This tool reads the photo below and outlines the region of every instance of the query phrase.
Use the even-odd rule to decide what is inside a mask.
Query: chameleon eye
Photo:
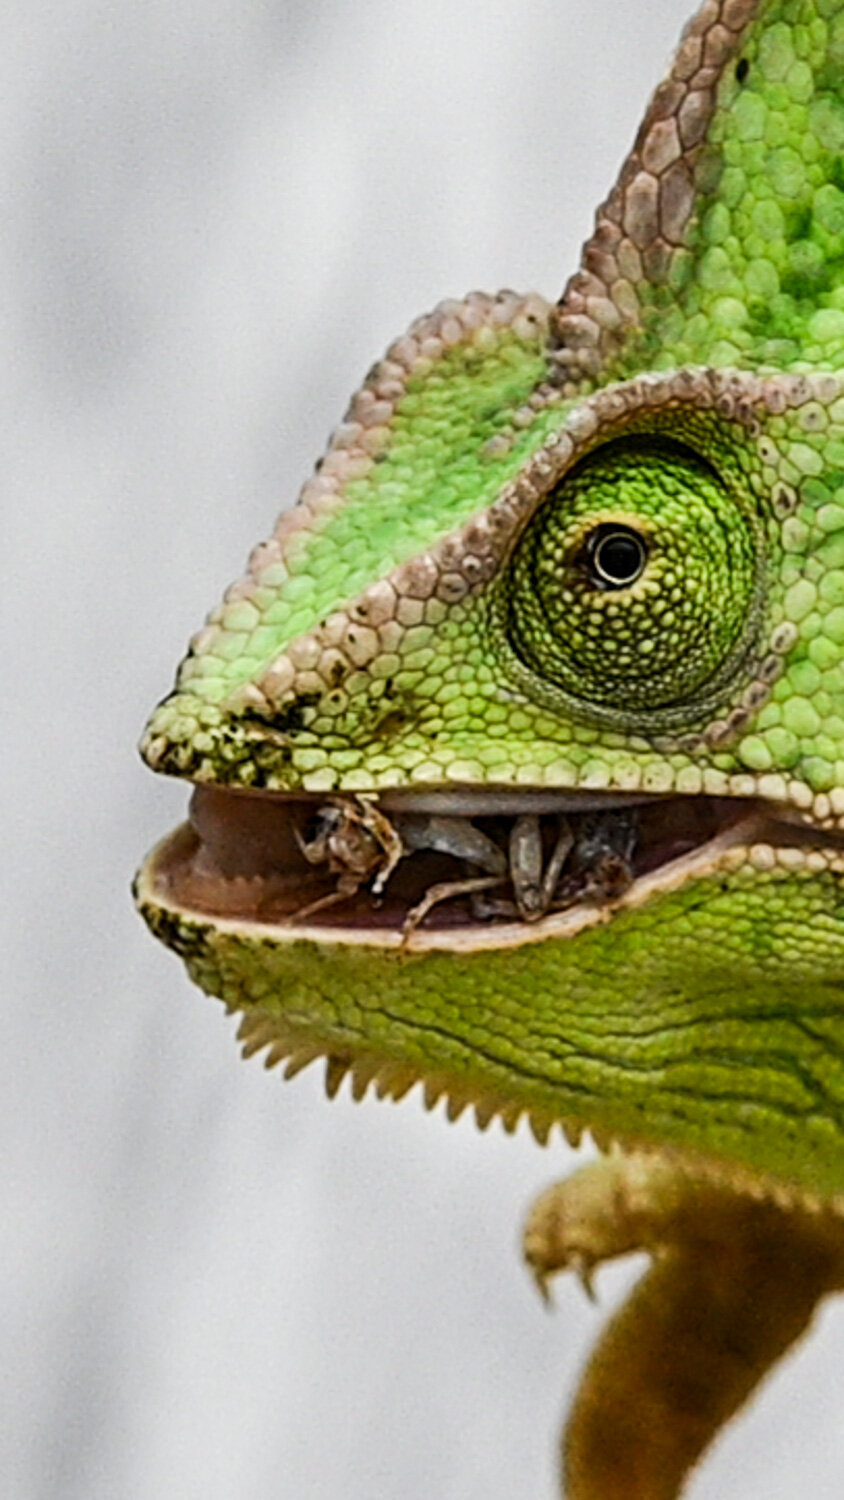
[[[685,446],[651,434],[636,434],[610,442],[585,457],[544,501],[520,539],[504,582],[510,642],[534,678],[554,685],[586,705],[634,712],[692,705],[719,686],[743,658],[755,620],[759,544],[754,524],[727,482],[706,459]]]
[[[618,590],[631,586],[640,576],[647,560],[647,544],[645,538],[637,531],[630,527],[608,523],[596,527],[587,539],[585,551],[585,563],[589,570],[594,586],[598,588]]]

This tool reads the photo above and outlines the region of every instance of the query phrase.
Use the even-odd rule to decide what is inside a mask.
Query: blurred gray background
[[[222,1009],[190,987],[176,959],[152,942],[130,908],[128,882],[144,849],[183,814],[185,790],[147,774],[133,750],[147,710],[168,687],[186,639],[297,490],[368,364],[415,314],[471,287],[559,290],[668,58],[692,0],[205,0],[55,0],[33,5],[6,0],[0,141],[6,201],[0,231],[0,309],[7,351],[2,408],[7,473],[2,509],[3,770],[2,949],[2,1388],[0,1493],[11,1500],[393,1500],[554,1500],[559,1414],[600,1318],[574,1284],[560,1284],[553,1316],[544,1311],[518,1259],[518,1226],[533,1194],[576,1160],[571,1153],[425,1115],[414,1095],[400,1107],[325,1102],[317,1069],[290,1085],[239,1059]],[[840,1406],[842,1312],[834,1309],[697,1478],[693,1500],[840,1497],[844,1467]],[[598,1277],[602,1304],[612,1306],[630,1272],[610,1270]]]

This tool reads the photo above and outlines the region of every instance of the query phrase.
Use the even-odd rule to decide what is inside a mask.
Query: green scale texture
[[[288,645],[379,577],[423,550],[447,530],[455,528],[496,497],[559,420],[559,408],[528,431],[514,434],[503,457],[488,445],[500,432],[510,432],[512,414],[529,396],[545,372],[544,339],[535,327],[527,340],[509,330],[485,329],[467,346],[450,351],[409,380],[383,444],[368,472],[343,484],[341,503],[317,524],[296,533],[286,546],[284,564],[271,564],[259,573],[257,593],[251,601],[236,600],[220,610],[223,634],[210,656],[200,657],[181,678],[196,697],[219,703],[234,685],[252,677]]]
[[[718,103],[696,171],[697,211],[684,248],[673,256],[666,284],[639,289],[648,306],[645,337],[630,344],[618,373],[702,363],[773,371],[841,368],[844,357],[844,19],[838,0],[779,0],[764,7],[764,24],[755,25],[740,53],[747,70],[741,81],[729,67],[718,88]]]

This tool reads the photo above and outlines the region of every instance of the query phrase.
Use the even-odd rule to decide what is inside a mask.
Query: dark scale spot
[[[295,732],[303,728],[303,717],[305,710],[316,706],[320,701],[321,695],[317,693],[302,694],[292,702],[277,710],[263,712],[258,708],[250,706],[242,710],[238,717],[240,721],[255,723],[268,727],[281,734]]]
[[[186,962],[202,957],[208,946],[208,940],[213,931],[211,924],[185,922],[179,915],[151,905],[144,905],[141,909],[141,914],[152,932],[160,941],[179,955]]]
[[[801,240],[811,239],[812,217],[812,208],[806,204],[802,203],[789,208],[784,206],[783,213],[786,239],[789,245]]]
[[[374,733],[379,739],[389,739],[402,731],[409,722],[410,716],[405,712],[399,709],[394,709],[387,713],[375,726]]]
[[[269,743],[263,744],[259,742],[250,747],[251,765],[254,769],[255,775],[254,785],[259,786],[265,785],[269,775],[276,771],[280,765],[287,766],[292,762],[292,749],[287,745],[280,745],[276,743]]]
[[[741,58],[736,65],[735,74],[736,81],[740,84],[744,83],[748,76],[750,68],[749,61],[745,58]]]

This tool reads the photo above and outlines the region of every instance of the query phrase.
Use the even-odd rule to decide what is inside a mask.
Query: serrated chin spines
[[[283,1065],[283,1077],[289,1081],[317,1060],[325,1061],[325,1094],[334,1100],[348,1077],[350,1097],[360,1103],[371,1092],[377,1099],[399,1102],[418,1086],[424,1106],[430,1112],[442,1103],[446,1120],[453,1123],[471,1109],[478,1129],[485,1131],[497,1120],[509,1135],[524,1121],[539,1144],[548,1145],[555,1127],[569,1146],[576,1149],[590,1141],[604,1155],[633,1152],[670,1158],[679,1170],[760,1202],[770,1201],[780,1208],[844,1218],[844,1194],[828,1198],[769,1176],[755,1173],[718,1159],[660,1146],[643,1139],[628,1139],[587,1121],[559,1118],[545,1110],[535,1109],[437,1070],[429,1072],[398,1061],[379,1059],[365,1052],[354,1056],[349,1049],[332,1050],[331,1044],[306,1040],[277,1018],[253,1011],[241,1012],[237,1034],[244,1059],[266,1051],[263,1064],[267,1070]]]
[[[245,1060],[265,1051],[264,1065],[267,1070],[283,1065],[283,1077],[289,1081],[317,1060],[325,1061],[325,1092],[334,1100],[348,1077],[352,1099],[360,1103],[370,1091],[379,1099],[399,1102],[417,1085],[422,1091],[424,1107],[430,1111],[443,1101],[445,1117],[453,1123],[471,1108],[478,1128],[484,1131],[497,1119],[509,1134],[524,1120],[539,1143],[546,1146],[555,1126],[572,1148],[580,1145],[587,1127],[583,1121],[557,1118],[546,1111],[532,1108],[499,1094],[492,1093],[438,1071],[427,1072],[396,1061],[379,1059],[367,1053],[356,1055],[331,1049],[331,1044],[306,1041],[273,1016],[241,1011],[237,1034]],[[596,1143],[599,1132],[591,1131]]]

